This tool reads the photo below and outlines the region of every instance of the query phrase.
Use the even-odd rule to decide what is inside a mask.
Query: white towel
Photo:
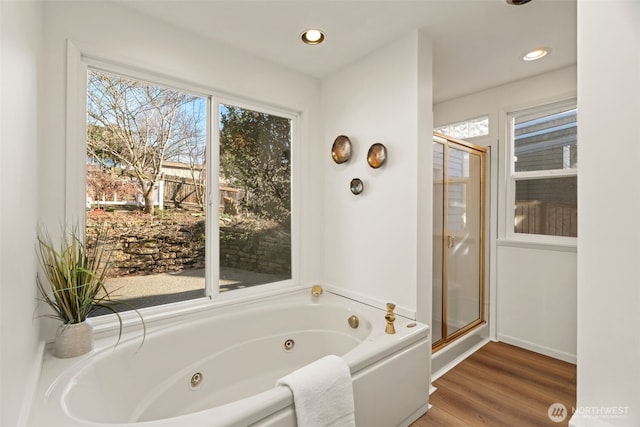
[[[278,386],[283,385],[289,387],[293,393],[296,417],[298,427],[355,427],[354,404],[352,382],[348,365],[342,358],[334,355],[329,355],[315,361],[279,379],[276,384]]]

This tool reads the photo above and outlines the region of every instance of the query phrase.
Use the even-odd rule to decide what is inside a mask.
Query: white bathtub
[[[29,425],[34,427],[113,426],[161,427],[236,426],[296,426],[293,399],[288,387],[274,387],[278,378],[328,354],[340,355],[347,361],[352,374],[357,425],[365,427],[408,426],[428,409],[430,337],[428,326],[396,316],[396,335],[385,334],[384,311],[327,292],[316,298],[306,290],[202,312],[193,317],[162,327],[150,326],[143,348],[138,351],[139,338],[123,342],[113,351],[113,339],[97,341],[93,353],[73,359],[57,359],[50,353],[46,354]],[[359,317],[360,325],[355,330],[346,321],[352,315]],[[191,382],[194,373],[200,375],[201,381],[194,387]],[[285,350],[285,340],[294,340],[293,349]]]

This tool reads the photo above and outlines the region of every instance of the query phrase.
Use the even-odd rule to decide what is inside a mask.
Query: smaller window
[[[489,131],[489,120],[488,116],[481,117],[464,121],[445,125],[434,129],[436,132],[458,139],[464,139],[481,136],[488,135]]]
[[[577,237],[577,111],[574,103],[549,105],[539,108],[511,113],[509,117],[511,142],[511,172],[510,189],[513,217],[513,232],[519,234],[541,235],[567,237]]]

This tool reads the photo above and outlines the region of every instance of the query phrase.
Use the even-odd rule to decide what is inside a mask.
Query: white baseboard
[[[577,359],[576,355],[527,341],[499,333],[497,337],[498,341],[503,342],[554,358],[576,365]]]

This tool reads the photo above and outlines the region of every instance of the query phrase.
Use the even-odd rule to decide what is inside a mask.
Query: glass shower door
[[[455,141],[448,140],[444,143],[434,142],[434,236],[433,259],[433,336],[434,348],[441,347],[484,321],[484,242],[485,152],[483,148]]]
[[[432,342],[437,343],[441,341],[443,337],[443,309],[444,255],[443,240],[445,235],[444,230],[445,225],[444,220],[444,171],[445,167],[444,160],[445,145],[434,141],[433,146],[433,164],[433,240],[432,295],[433,300],[432,309]]]

